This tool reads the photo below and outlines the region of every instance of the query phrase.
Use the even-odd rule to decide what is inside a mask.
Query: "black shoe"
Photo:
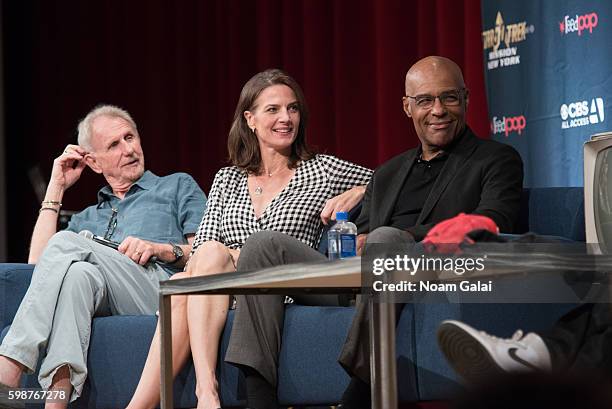
[[[242,370],[245,376],[245,380],[247,392],[247,407],[253,409],[278,409],[278,404],[276,387],[272,385],[258,372],[251,368],[247,368]]]
[[[344,392],[340,403],[337,405],[337,409],[371,409],[371,398],[370,385],[357,377],[353,376],[348,386]]]

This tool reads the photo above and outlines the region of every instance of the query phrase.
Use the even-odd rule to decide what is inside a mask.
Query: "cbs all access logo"
[[[516,133],[520,136],[526,127],[526,119],[524,115],[523,115],[509,117],[505,116],[499,117],[495,116],[491,119],[490,126],[490,130],[492,135],[503,134],[506,138],[512,133]]]
[[[591,125],[597,124],[603,122],[605,118],[604,101],[602,97],[597,97],[590,100],[586,100],[562,104],[560,108],[560,115],[562,120],[561,127],[563,129],[567,129]]]

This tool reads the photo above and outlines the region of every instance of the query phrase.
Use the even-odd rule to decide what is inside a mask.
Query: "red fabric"
[[[450,219],[445,220],[435,225],[428,233],[422,242],[426,250],[431,251],[436,251],[442,253],[452,253],[458,250],[460,244],[465,243],[473,244],[475,242],[466,235],[475,230],[487,230],[495,234],[499,234],[499,229],[495,222],[490,218],[485,216],[461,213]]]
[[[480,0],[298,0],[289,2],[284,0],[186,0],[171,2],[160,0],[103,0],[95,1],[67,0],[59,1],[3,1],[6,127],[9,157],[10,256],[15,262],[23,259],[39,206],[28,183],[27,170],[38,163],[48,178],[52,160],[70,142],[74,142],[76,121],[99,102],[119,104],[133,114],[142,135],[147,167],[158,174],[180,171],[190,172],[208,193],[214,174],[226,162],[226,137],[241,87],[255,72],[271,67],[285,68],[303,87],[312,113],[307,139],[321,150],[373,168],[418,143],[412,124],[402,111],[405,72],[416,60],[436,53],[454,59],[463,69],[470,94],[468,121],[476,133],[486,138],[489,130],[485,97],[482,57]],[[68,192],[64,199],[64,209],[78,209],[91,202],[102,179],[90,172]]]

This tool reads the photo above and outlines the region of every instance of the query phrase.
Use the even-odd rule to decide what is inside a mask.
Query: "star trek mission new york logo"
[[[517,44],[527,39],[527,35],[532,33],[536,30],[533,25],[528,25],[526,21],[521,21],[510,24],[505,24],[502,14],[498,11],[495,22],[495,27],[489,29],[482,32],[483,45],[487,62],[487,70],[491,70],[518,65],[521,63],[521,56],[519,52]]]

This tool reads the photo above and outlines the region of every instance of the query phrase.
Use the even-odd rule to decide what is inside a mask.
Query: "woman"
[[[235,271],[242,245],[250,235],[259,231],[272,230],[287,234],[312,247],[316,247],[321,235],[322,220],[326,224],[335,212],[348,210],[361,200],[372,171],[328,155],[315,155],[305,143],[308,112],[303,94],[298,84],[282,70],[271,69],[257,74],[243,86],[228,139],[229,158],[233,166],[221,169],[216,175],[208,199],[208,204],[193,246],[194,250],[185,273],[176,274],[173,279]],[[199,409],[220,408],[215,372],[219,341],[226,319],[230,298],[224,295],[172,297],[173,361],[175,375],[186,361],[191,350],[197,379],[196,392]],[[140,382],[128,408],[153,408],[159,400],[159,328],[153,340]]]

